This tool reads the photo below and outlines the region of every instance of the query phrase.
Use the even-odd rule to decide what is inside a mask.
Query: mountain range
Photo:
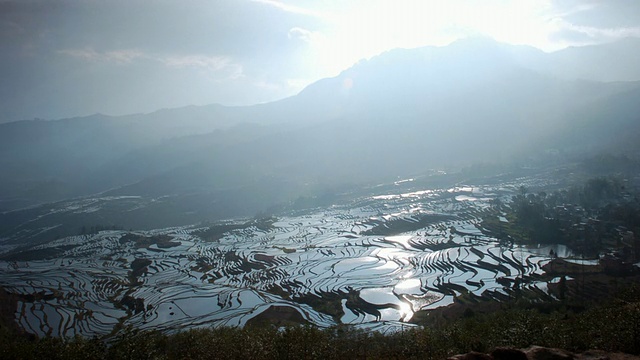
[[[270,103],[241,107],[214,105],[160,110],[153,113],[115,117],[102,115],[56,120],[31,120],[0,124],[0,231],[15,231],[16,216],[28,218],[24,213],[44,212],[42,204],[89,196],[165,199],[163,210],[132,218],[141,226],[155,226],[166,220],[168,226],[190,221],[252,215],[282,203],[339,192],[344,187],[369,185],[427,173],[433,169],[452,170],[479,163],[523,162],[542,153],[569,156],[610,153],[636,157],[640,150],[636,140],[640,131],[640,68],[635,64],[640,55],[640,41],[628,39],[620,43],[571,48],[549,54],[530,47],[505,45],[488,39],[466,39],[445,46],[392,50],[354,65],[337,76],[313,83],[296,96]],[[117,220],[103,218],[103,222],[127,222],[127,217]]]

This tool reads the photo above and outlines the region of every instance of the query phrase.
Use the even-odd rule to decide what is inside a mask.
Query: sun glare
[[[441,1],[403,0],[398,1],[369,0],[352,2],[340,8],[328,9],[324,13],[327,27],[321,31],[316,32],[308,38],[312,47],[309,60],[326,76],[333,76],[360,60],[369,58],[387,50],[395,48],[412,48],[430,45],[444,46],[460,38],[472,36],[487,36],[506,43],[531,45],[548,51],[553,48],[547,37],[556,24],[547,12],[549,8],[547,2],[527,0],[508,2],[498,0],[478,2],[458,0],[445,2]]]
[[[410,320],[413,316],[414,312],[413,313],[412,305],[406,302],[402,301],[399,306],[400,316],[401,314],[401,320],[406,322]]]

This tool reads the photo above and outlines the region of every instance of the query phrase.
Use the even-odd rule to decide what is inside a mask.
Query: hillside
[[[594,151],[635,152],[632,134],[636,133],[637,102],[633,101],[640,85],[633,82],[608,83],[553,76],[572,57],[555,53],[547,54],[529,48],[509,46],[484,39],[458,41],[446,47],[430,47],[407,50],[393,50],[357,64],[335,77],[312,84],[296,96],[276,102],[246,107],[190,107],[122,117],[95,116],[51,121],[24,121],[0,125],[0,166],[5,170],[0,177],[0,209],[8,210],[107,191],[115,195],[158,196],[202,193],[228,198],[231,192],[267,196],[237,213],[246,216],[300,196],[313,196],[336,186],[363,185],[426,172],[434,168],[455,169],[478,162],[503,162],[518,161],[549,150],[580,153],[584,150]],[[584,49],[587,58],[601,56],[613,45]],[[621,139],[630,147],[621,147]]]

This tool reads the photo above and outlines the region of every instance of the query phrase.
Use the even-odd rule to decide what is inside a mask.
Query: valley
[[[564,245],[529,246],[507,243],[492,236],[481,226],[484,217],[499,217],[508,222],[495,204],[497,198],[506,203],[523,186],[552,189],[563,185],[559,179],[543,172],[536,176],[515,177],[507,181],[457,185],[444,188],[424,188],[424,181],[409,179],[381,186],[365,196],[358,196],[343,204],[304,210],[293,210],[265,218],[229,220],[208,225],[200,224],[142,231],[104,230],[92,234],[78,235],[5,252],[0,263],[0,286],[16,297],[15,318],[22,330],[40,336],[106,336],[128,327],[171,332],[200,327],[238,326],[265,321],[276,325],[309,324],[321,327],[348,324],[361,328],[389,332],[413,326],[412,318],[416,312],[424,312],[451,304],[463,293],[500,302],[514,295],[515,283],[537,294],[540,299],[553,301],[556,297],[548,291],[548,286],[558,281],[557,276],[548,276],[542,268],[555,257],[581,259]]]

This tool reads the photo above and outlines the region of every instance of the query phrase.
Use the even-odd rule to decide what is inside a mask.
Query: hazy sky
[[[550,52],[568,46],[612,41],[622,37],[640,37],[640,0],[571,1],[563,0],[445,0],[438,1],[416,0],[182,0],[69,0],[53,1],[26,0],[0,1],[0,76],[0,122],[38,117],[47,119],[85,115],[98,112],[113,115],[153,111],[162,108],[215,103],[241,105],[270,101],[293,95],[310,83],[323,77],[334,76],[357,61],[396,47],[409,48],[430,45],[445,45],[461,37],[485,35],[506,43],[531,45]]]

